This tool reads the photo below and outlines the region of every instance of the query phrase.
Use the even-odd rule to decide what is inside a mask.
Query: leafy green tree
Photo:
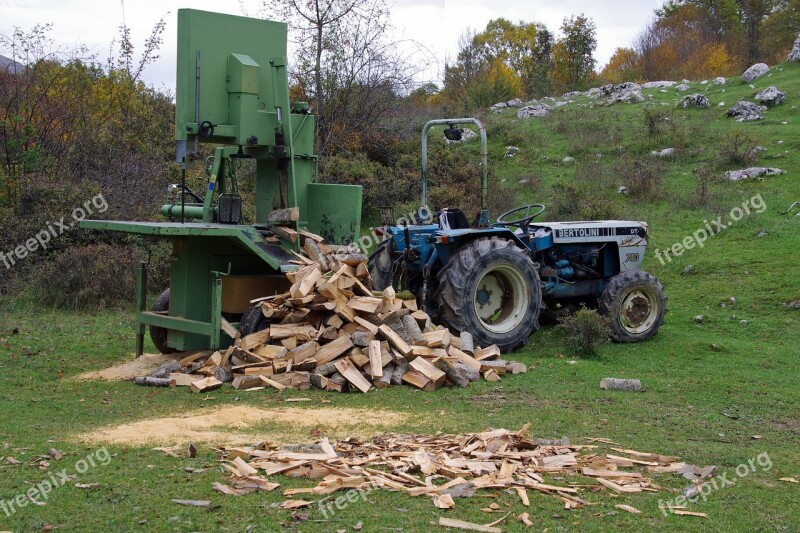
[[[556,46],[557,50],[554,58],[555,64],[556,78],[565,89],[574,90],[584,87],[593,75],[596,64],[594,53],[597,47],[596,26],[593,20],[582,14],[564,19],[560,29],[563,35],[558,41]]]

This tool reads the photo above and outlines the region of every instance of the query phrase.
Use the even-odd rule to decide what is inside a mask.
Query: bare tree
[[[375,129],[383,119],[389,115],[397,96],[409,92],[413,85],[414,75],[425,65],[410,60],[400,52],[401,47],[387,38],[390,27],[388,7],[384,0],[266,0],[262,14],[269,13],[271,17],[276,13],[294,29],[295,61],[293,73],[298,90],[312,101],[317,117],[317,134],[320,152],[328,154],[338,151],[358,149],[359,141],[369,137],[368,132]]]

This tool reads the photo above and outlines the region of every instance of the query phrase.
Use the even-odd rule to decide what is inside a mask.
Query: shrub
[[[725,136],[720,148],[720,162],[723,168],[738,167],[748,167],[754,165],[758,160],[760,153],[757,140],[750,134],[740,130],[736,130],[732,135]]]
[[[135,269],[142,255],[132,247],[113,246],[106,244],[94,244],[69,248],[55,256],[34,274],[32,289],[39,300],[59,309],[69,309],[92,310],[113,307],[124,307],[132,303],[135,292]]]
[[[602,344],[608,341],[610,332],[608,319],[598,314],[599,312],[583,307],[574,314],[565,316],[559,318],[559,327],[566,332],[567,346],[571,349],[585,355],[592,355],[596,353],[596,348]]]
[[[627,155],[620,158],[614,167],[613,171],[621,182],[629,189],[629,193],[632,198],[653,200],[661,197],[662,174],[664,170],[664,163],[658,158],[649,156],[639,159],[633,159]]]
[[[622,218],[622,213],[619,204],[612,198],[605,195],[595,187],[591,189],[586,184],[572,183],[562,183],[553,186],[551,213],[546,218],[550,220],[572,221],[614,219]]]

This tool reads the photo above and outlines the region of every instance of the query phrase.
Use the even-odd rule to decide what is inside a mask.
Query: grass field
[[[689,507],[709,515],[708,519],[661,514],[657,501],[676,496],[667,493],[621,496],[585,491],[582,497],[597,504],[569,512],[553,497],[536,494],[526,509],[516,496],[500,491],[457,501],[456,510],[438,511],[428,500],[379,491],[326,519],[316,506],[304,511],[311,520],[299,521],[272,505],[283,500],[280,491],[231,498],[213,492],[210,485],[225,478],[210,447],[202,445],[197,459],[175,459],[145,447],[107,445],[108,461],[97,455],[104,444],[77,441],[75,435],[106,426],[197,410],[209,413],[226,404],[280,409],[286,396],[269,391],[241,395],[228,387],[203,398],[183,390],[142,389],[125,382],[75,381],[70,378],[85,371],[103,368],[130,357],[134,343],[132,313],[64,314],[4,302],[0,311],[0,457],[13,457],[23,464],[0,460],[0,500],[8,502],[63,468],[74,471],[79,460],[94,453],[97,465],[53,491],[42,506],[30,504],[10,513],[0,506],[0,530],[21,531],[62,530],[249,531],[350,531],[360,521],[364,531],[430,531],[440,515],[486,524],[500,517],[479,511],[493,501],[514,515],[528,511],[538,531],[670,530],[791,531],[800,530],[800,485],[778,480],[800,476],[800,388],[797,384],[800,313],[786,304],[800,299],[800,271],[795,260],[800,244],[800,217],[779,214],[800,197],[800,66],[784,66],[754,83],[757,90],[774,84],[787,93],[787,103],[768,111],[763,122],[738,124],[723,116],[727,105],[757,92],[733,78],[723,87],[693,84],[693,89],[707,94],[713,106],[706,110],[673,110],[679,95],[674,89],[645,91],[646,103],[602,107],[583,96],[544,120],[518,121],[511,113],[488,117],[493,187],[508,187],[519,201],[554,201],[552,184],[581,180],[628,216],[650,222],[651,236],[646,268],[661,279],[669,296],[669,315],[657,338],[641,345],[602,345],[597,356],[582,358],[565,350],[561,331],[547,326],[533,336],[528,346],[509,357],[528,364],[529,373],[507,377],[499,383],[477,382],[467,389],[443,389],[428,394],[402,386],[368,394],[333,395],[311,390],[290,395],[311,398],[296,408],[378,408],[407,414],[406,421],[391,429],[398,432],[474,432],[490,427],[516,429],[529,422],[536,438],[609,438],[627,448],[673,455],[695,465],[715,465],[734,482]],[[626,184],[618,171],[622,154],[640,159],[651,150],[675,147],[678,153],[658,171],[664,177],[657,198],[645,201],[615,194],[617,186]],[[782,168],[787,173],[761,181],[726,183],[717,178],[732,165],[719,156],[737,135],[767,148],[758,164]],[[762,198],[765,210],[748,215],[704,243],[661,265],[654,250],[664,250],[754,197]],[[639,377],[648,389],[643,394],[611,393],[598,389],[601,377]],[[673,127],[651,136],[646,132],[645,109],[663,110]],[[694,169],[705,166],[714,171],[707,198],[697,202]],[[247,428],[265,439],[289,430],[272,421]],[[211,510],[181,507],[170,499],[209,499],[219,506]],[[36,458],[53,446],[66,455],[42,471]],[[655,481],[677,491],[689,484],[677,476],[660,475]],[[633,505],[643,512],[635,516],[613,508],[618,502]],[[523,149],[517,158],[501,159],[508,143]],[[308,486],[310,482],[275,477],[283,487]],[[760,458],[743,478],[736,475],[736,467]],[[515,531],[523,526],[511,517],[504,530]],[[99,489],[79,489],[75,483],[100,483]],[[188,466],[210,468],[196,475],[185,472]],[[324,435],[337,429],[323,425],[318,428]],[[561,162],[566,155],[576,158],[575,165]]]

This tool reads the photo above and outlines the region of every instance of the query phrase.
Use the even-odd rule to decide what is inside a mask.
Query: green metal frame
[[[421,136],[421,142],[422,206],[424,207],[428,206],[428,194],[427,190],[428,176],[428,138],[429,130],[435,126],[444,126],[453,127],[458,125],[473,124],[479,128],[481,147],[480,157],[481,177],[480,209],[483,211],[487,210],[486,203],[488,188],[488,150],[486,130],[483,124],[476,118],[459,118],[455,119],[438,119],[427,122],[423,128]]]
[[[164,315],[147,310],[147,264],[138,267],[136,351],[142,354],[146,325],[166,328],[168,346],[177,350],[219,349],[228,341],[220,335],[222,304],[222,278],[226,275],[270,275],[292,269],[290,250],[299,250],[299,241],[281,240],[278,245],[262,236],[272,210],[299,207],[300,219],[292,224],[295,231],[305,228],[341,245],[355,241],[360,235],[362,187],[358,186],[315,184],[314,121],[307,104],[290,102],[287,66],[287,26],[282,23],[187,9],[178,11],[178,57],[176,101],[176,155],[183,168],[202,143],[215,145],[204,202],[178,202],[162,207],[162,214],[182,222],[142,222],[82,221],[81,228],[123,232],[172,241],[169,313]],[[233,158],[253,158],[256,162],[256,226],[216,224],[219,195],[233,192],[226,174]]]

